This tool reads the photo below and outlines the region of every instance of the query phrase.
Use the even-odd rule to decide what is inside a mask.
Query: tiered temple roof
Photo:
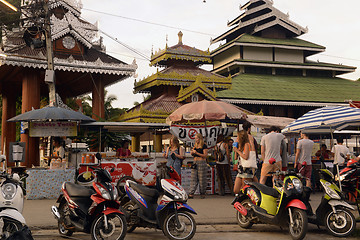
[[[152,66],[166,67],[158,72],[134,84],[134,93],[151,93],[151,98],[130,110],[125,114],[121,116],[119,120],[124,121],[161,122],[165,122],[166,117],[183,104],[191,101],[205,99],[212,100],[216,100],[217,91],[231,88],[231,78],[222,76],[218,74],[210,72],[200,68],[199,65],[204,64],[211,63],[210,51],[203,51],[183,44],[182,39],[183,34],[179,31],[179,42],[175,46],[169,47],[166,45],[165,49],[152,54],[150,64]]]
[[[109,55],[107,55],[102,41],[102,37],[97,38],[98,30],[96,24],[92,24],[79,18],[81,13],[82,4],[76,0],[49,0],[49,9],[52,13],[50,18],[51,26],[51,36],[53,45],[54,67],[55,71],[63,71],[57,74],[58,91],[65,91],[67,96],[76,96],[90,92],[92,84],[87,84],[88,81],[92,81],[90,77],[81,77],[82,74],[90,73],[95,74],[104,74],[109,77],[104,78],[105,86],[111,85],[128,77],[133,76],[137,68],[136,62],[128,64]],[[7,32],[6,36],[3,40],[4,52],[7,56],[6,60],[3,63],[3,71],[0,71],[0,78],[9,74],[4,68],[11,72],[12,67],[22,67],[40,69],[46,69],[47,65],[46,50],[45,46],[38,48],[34,48],[27,46],[23,37],[27,28],[32,26],[33,22],[26,22],[23,27]],[[72,72],[78,74],[76,83],[72,80],[63,72]],[[66,45],[66,41],[70,41],[70,45]]]
[[[264,109],[268,109],[267,114],[274,115],[271,109],[265,106],[274,105],[279,109],[284,108],[279,116],[287,116],[288,106],[305,106],[309,107],[324,106],[331,104],[345,104],[348,99],[360,100],[358,92],[360,85],[360,81],[352,81],[337,77],[337,75],[354,72],[357,67],[308,60],[307,57],[326,51],[325,47],[299,38],[302,34],[307,33],[307,28],[302,27],[289,19],[289,15],[283,13],[273,6],[273,0],[250,0],[240,8],[243,13],[228,23],[229,30],[212,40],[212,43],[221,43],[216,49],[211,52],[214,68],[212,72],[225,76],[232,75],[232,88],[218,93],[218,98],[237,104],[254,112]],[[297,117],[296,114],[301,112],[295,111],[287,117]]]

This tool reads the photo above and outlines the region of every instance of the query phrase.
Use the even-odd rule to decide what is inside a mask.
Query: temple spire
[[[182,40],[183,34],[180,30],[178,34],[179,40],[178,44],[181,45],[183,44]]]

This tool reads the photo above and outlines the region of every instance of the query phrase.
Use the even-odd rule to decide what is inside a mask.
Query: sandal
[[[189,199],[193,199],[194,197],[194,195],[193,194],[189,194],[188,197]]]

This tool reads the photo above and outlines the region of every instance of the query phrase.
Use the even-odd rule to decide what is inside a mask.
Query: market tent
[[[158,130],[169,130],[169,126],[167,124],[159,123],[145,123],[125,122],[94,122],[90,123],[84,123],[80,125],[83,126],[91,128],[101,128],[114,132],[122,132],[137,133],[144,132],[157,129]]]
[[[294,121],[296,120],[292,118],[280,117],[271,116],[253,115],[247,115],[247,120],[255,126],[259,128],[268,128],[272,126],[277,126],[275,127],[283,128]]]
[[[80,121],[91,122],[95,121],[95,120],[79,112],[69,109],[61,107],[52,106],[49,106],[39,109],[32,110],[16,116],[7,120],[7,121],[12,122],[18,122],[23,121],[27,122],[38,121],[46,121],[50,120],[55,121]]]
[[[310,111],[299,118],[285,127],[282,131],[282,133],[297,133],[303,131],[309,133],[331,133],[337,130],[342,130],[348,127],[353,126],[360,126],[360,109],[350,107],[340,106],[332,106],[320,108]]]
[[[176,123],[191,121],[192,122],[218,121],[225,120],[245,120],[247,116],[245,112],[236,106],[232,104],[226,102],[220,101],[210,101],[205,100],[198,102],[194,102],[183,105],[171,114],[170,114],[166,120],[166,122],[170,125],[175,122]]]

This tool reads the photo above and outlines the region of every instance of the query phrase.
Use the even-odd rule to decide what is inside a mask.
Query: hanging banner
[[[56,136],[77,136],[77,123],[75,122],[57,122],[53,121],[55,122],[31,122],[30,125],[29,131],[30,137],[37,137]]]
[[[208,148],[214,147],[216,144],[217,139],[218,135],[223,134],[225,138],[226,137],[232,135],[233,131],[237,128],[234,126],[227,126],[213,125],[209,126],[199,125],[180,125],[176,124],[178,125],[172,125],[171,124],[170,131],[173,135],[177,136],[180,141],[185,142],[187,146],[189,146],[193,147],[195,142],[195,135],[198,133],[202,134],[204,138],[204,142],[207,144]]]

